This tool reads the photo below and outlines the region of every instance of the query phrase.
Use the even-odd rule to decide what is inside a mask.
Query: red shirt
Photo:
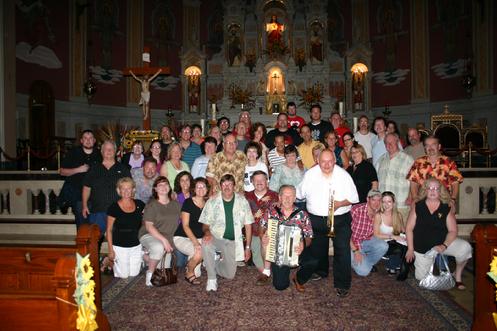
[[[279,194],[273,191],[268,190],[264,196],[260,199],[258,199],[254,192],[256,191],[245,192],[245,197],[249,203],[251,209],[254,216],[254,222],[252,225],[252,236],[259,236],[259,231],[260,221],[264,215],[274,203],[278,202],[279,198]]]
[[[288,128],[293,127],[294,127],[298,130],[305,124],[305,120],[301,117],[296,115],[294,116],[292,116],[288,115]]]

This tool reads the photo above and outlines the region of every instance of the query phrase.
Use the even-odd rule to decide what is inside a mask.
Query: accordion
[[[265,260],[272,262],[279,266],[285,266],[294,267],[298,266],[299,257],[295,250],[299,245],[301,240],[301,229],[296,226],[290,226],[279,224],[278,220],[272,218],[268,220],[268,227],[267,234],[269,238],[269,244],[267,245]]]

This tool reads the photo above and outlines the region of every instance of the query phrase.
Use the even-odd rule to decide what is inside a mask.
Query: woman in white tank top
[[[374,222],[374,235],[378,238],[387,241],[389,245],[389,249],[385,255],[388,259],[384,262],[388,273],[392,274],[396,274],[397,270],[401,270],[397,279],[400,280],[404,280],[407,276],[408,270],[403,270],[402,266],[407,248],[404,232],[405,232],[405,227],[402,219],[402,215],[398,212],[395,196],[391,191],[385,191],[382,195],[382,206],[380,212],[376,214]]]

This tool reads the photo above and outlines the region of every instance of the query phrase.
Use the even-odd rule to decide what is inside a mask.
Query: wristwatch
[[[246,247],[245,245],[245,249],[249,249],[249,251],[251,247],[247,245]]]

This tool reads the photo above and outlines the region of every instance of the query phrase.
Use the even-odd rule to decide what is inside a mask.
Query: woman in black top
[[[352,161],[353,165],[348,168],[347,170],[351,176],[357,189],[359,197],[359,203],[363,203],[367,201],[367,196],[368,192],[372,189],[378,189],[378,180],[376,171],[374,167],[371,163],[367,161],[367,156],[365,150],[361,144],[357,144],[351,148],[351,154],[353,162]]]
[[[114,276],[121,278],[133,277],[139,274],[142,261],[142,250],[141,245],[138,239],[138,232],[141,226],[144,204],[142,201],[133,199],[135,187],[134,181],[130,177],[125,177],[118,180],[116,186],[120,199],[116,202],[110,205],[107,212],[107,226],[106,233],[109,251],[108,258],[114,262]]]
[[[412,207],[408,218],[406,230],[408,249],[406,256],[406,261],[411,262],[415,256],[415,277],[419,280],[423,279],[429,271],[435,257],[430,253],[434,250],[435,254],[442,254],[455,257],[456,261],[456,269],[454,274],[457,288],[461,290],[465,289],[462,279],[462,272],[467,262],[472,255],[472,249],[468,242],[457,237],[457,225],[454,213],[449,205],[450,200],[450,196],[448,192],[445,188],[437,179],[431,178],[424,182],[419,194],[420,200]]]
[[[201,247],[203,234],[202,224],[198,222],[203,208],[209,195],[209,186],[206,178],[197,178],[194,182],[194,191],[191,197],[184,201],[181,212],[181,223],[178,227],[174,235],[173,241],[175,246],[179,251],[188,256],[188,262],[185,273],[185,278],[191,285],[199,285],[200,281],[196,278],[200,277],[200,268],[202,260],[202,251]]]

